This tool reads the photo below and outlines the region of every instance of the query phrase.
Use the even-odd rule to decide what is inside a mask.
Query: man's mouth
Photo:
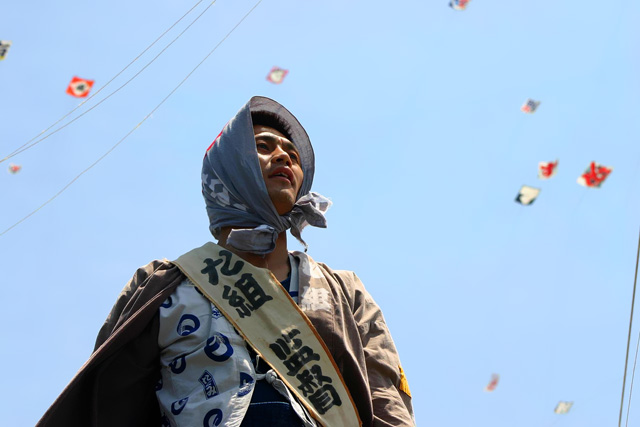
[[[293,173],[289,170],[286,168],[277,168],[273,173],[269,175],[269,178],[282,178],[287,179],[292,185],[293,181]]]

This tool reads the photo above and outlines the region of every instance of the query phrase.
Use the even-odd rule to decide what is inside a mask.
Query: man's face
[[[263,177],[269,196],[277,211],[280,216],[290,211],[294,205],[303,180],[303,173],[298,152],[292,142],[287,139],[282,133],[272,127],[261,125],[253,125],[258,157]]]

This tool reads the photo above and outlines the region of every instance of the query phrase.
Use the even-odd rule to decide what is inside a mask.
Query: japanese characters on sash
[[[333,359],[326,346],[313,327],[309,320],[268,270],[255,267],[226,250],[212,243],[207,244],[184,255],[174,262],[208,299],[212,302],[257,353],[269,363],[289,389],[322,425],[361,425],[355,406]]]

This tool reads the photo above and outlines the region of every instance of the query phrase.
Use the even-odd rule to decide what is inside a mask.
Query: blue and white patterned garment
[[[187,278],[162,305],[159,311],[160,323],[158,342],[161,352],[161,380],[155,390],[162,414],[162,426],[230,426],[240,426],[251,403],[256,377],[256,372],[244,340],[217,309]],[[298,261],[290,255],[291,268],[290,293],[297,302],[298,282]]]

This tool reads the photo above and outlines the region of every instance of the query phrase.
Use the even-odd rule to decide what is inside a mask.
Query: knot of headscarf
[[[239,251],[265,255],[273,251],[279,234],[288,229],[304,246],[306,251],[307,245],[301,237],[302,230],[308,225],[325,228],[327,224],[324,214],[331,205],[331,201],[322,195],[310,191],[314,173],[314,155],[308,136],[295,117],[277,102],[263,97],[253,97],[226,126],[207,151],[203,162],[202,181],[203,193],[210,222],[210,229],[215,238],[219,236],[222,227],[232,226],[226,243]],[[303,179],[298,198],[291,211],[280,216],[270,200],[257,156],[251,111],[265,111],[276,115],[288,125],[288,132],[300,156],[300,162],[303,172]]]
[[[308,246],[301,236],[302,230],[308,225],[326,229],[327,223],[324,213],[328,210],[332,203],[329,199],[317,193],[311,192],[299,199],[295,204],[292,210],[281,217],[284,225],[282,230],[266,224],[261,225],[252,229],[232,229],[227,239],[227,243],[236,249],[242,251],[250,252],[262,255],[269,253],[275,249],[276,241],[279,233],[289,228],[293,236],[304,246],[306,251]]]

